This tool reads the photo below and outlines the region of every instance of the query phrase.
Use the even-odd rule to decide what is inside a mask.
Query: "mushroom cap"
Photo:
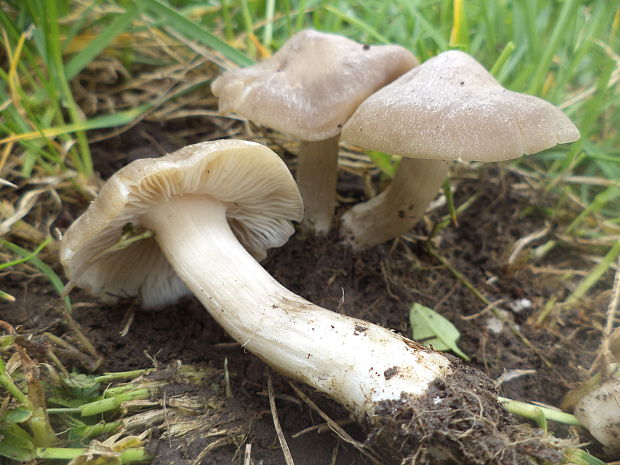
[[[310,30],[304,30],[294,35],[271,58],[250,67],[226,71],[212,83],[212,91],[219,99],[219,112],[224,113],[237,113],[252,121],[275,129],[303,141],[314,141],[327,139],[338,135],[342,126],[362,101],[371,94],[418,64],[414,56],[404,48],[396,45],[371,46],[358,43],[342,36]]]
[[[137,233],[144,231],[140,224],[140,217],[147,213],[150,206],[183,195],[204,195],[227,204],[226,213],[231,229],[242,244],[257,259],[265,258],[267,248],[282,246],[295,231],[290,221],[300,221],[303,215],[303,204],[297,186],[283,161],[267,147],[256,143],[238,140],[220,140],[191,145],[157,159],[139,159],[124,167],[110,178],[87,210],[68,229],[61,242],[60,257],[67,276],[72,282],[107,301],[114,301],[119,297],[140,296],[145,307],[159,307],[172,302],[189,292],[173,270],[153,237],[135,242],[125,249],[102,253],[119,241],[129,223]]]
[[[341,138],[349,143],[368,149],[381,151],[412,158],[452,160],[499,161],[517,158],[524,154],[532,154],[561,143],[573,142],[579,138],[579,131],[559,108],[537,97],[509,91],[500,85],[486,69],[470,56],[460,51],[449,51],[438,55],[410,71],[372,95],[361,104],[343,128]]]

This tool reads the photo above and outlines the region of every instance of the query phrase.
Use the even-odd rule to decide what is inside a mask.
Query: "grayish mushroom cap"
[[[341,36],[305,29],[292,37],[272,57],[251,67],[227,71],[212,83],[212,91],[219,99],[219,112],[224,113],[237,113],[250,120],[275,129],[303,141],[314,141],[327,139],[338,135],[342,126],[357,107],[366,97],[415,66],[418,62],[412,54],[403,47],[392,45],[374,46],[364,45]]]
[[[148,214],[149,207],[177,196],[207,196],[227,204],[227,216],[230,227],[244,247],[258,259],[265,258],[267,248],[282,246],[295,231],[290,221],[300,221],[303,215],[303,206],[298,189],[287,167],[277,155],[266,147],[256,143],[237,140],[221,140],[192,145],[157,159],[139,159],[121,169],[109,179],[87,211],[74,222],[65,234],[61,243],[60,258],[68,278],[77,285],[108,301],[113,301],[120,297],[140,296],[145,307],[157,307],[173,302],[188,291],[167,261],[154,238],[141,240],[122,250],[101,254],[118,242],[128,223],[138,232],[143,231],[140,222],[141,217]]]
[[[361,104],[343,128],[341,136],[346,142],[366,148],[413,158],[452,160],[500,161],[538,152],[558,144],[576,141],[579,137],[578,130],[559,108],[539,98],[510,91],[501,86],[490,73],[469,55],[459,51],[449,51],[436,56],[410,71],[372,95]]]

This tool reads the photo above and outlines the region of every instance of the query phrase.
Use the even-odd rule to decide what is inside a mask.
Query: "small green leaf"
[[[2,299],[9,302],[15,302],[15,297],[8,293],[4,291],[0,290],[0,299]]]
[[[564,458],[564,463],[573,463],[576,465],[605,465],[605,463],[599,459],[591,455],[587,452],[581,449],[569,449],[564,449],[565,460]]]
[[[391,178],[393,178],[398,167],[400,162],[399,157],[377,151],[371,150],[367,152],[369,157],[376,166],[384,173]]]
[[[69,391],[71,395],[82,398],[89,398],[96,395],[100,387],[100,383],[97,382],[94,376],[76,373],[69,373],[71,374],[61,376],[61,382]]]
[[[0,336],[0,350],[6,348],[10,346],[14,343],[15,337],[16,336],[10,335]]]
[[[0,421],[4,423],[22,423],[30,419],[31,415],[30,410],[23,408],[19,407],[17,408],[9,409],[0,417]]]
[[[23,463],[31,461],[34,457],[34,447],[32,439],[26,431],[16,424],[5,424],[0,427],[0,457],[6,457]]]
[[[433,310],[415,302],[411,307],[409,317],[412,330],[412,338],[426,346],[442,351],[450,350],[466,361],[470,361],[469,357],[458,348],[457,342],[460,337],[460,333],[451,322]]]

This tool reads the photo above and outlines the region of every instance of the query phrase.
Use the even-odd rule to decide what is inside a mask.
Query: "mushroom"
[[[342,140],[364,148],[399,155],[403,157],[391,185],[382,193],[368,201],[355,206],[343,215],[341,233],[354,249],[361,250],[394,238],[412,228],[422,216],[444,180],[450,163],[455,160],[497,162],[535,153],[558,144],[576,141],[579,137],[579,131],[558,108],[539,98],[510,91],[504,88],[472,57],[460,51],[447,51],[425,62],[378,91],[363,102],[343,127]]]
[[[369,437],[383,447],[387,440],[389,455],[437,453],[446,458],[446,425],[468,429],[461,444],[450,452],[466,462],[471,437],[494,444],[487,454],[490,459],[504,456],[497,453],[497,424],[507,425],[508,414],[497,402],[492,382],[442,355],[382,327],[321,308],[284,288],[261,267],[254,257],[264,257],[267,248],[282,245],[293,232],[291,221],[302,218],[302,202],[296,186],[284,163],[270,149],[252,142],[225,140],[189,146],[161,158],[136,160],[111,177],[86,212],[71,225],[60,244],[61,261],[70,280],[111,301],[121,296],[139,295],[147,306],[164,305],[189,289],[230,336],[273,368],[332,397],[377,431]],[[137,234],[147,229],[155,234],[124,249],[112,247],[130,226]],[[418,421],[430,420],[437,433],[410,430],[419,411],[425,412]],[[488,422],[476,421],[482,404]],[[514,448],[514,441],[506,435],[506,448]],[[479,426],[472,430],[467,415]],[[458,418],[451,415],[452,408],[458,409]]]
[[[416,58],[403,47],[393,45],[377,46],[363,45],[341,36],[305,29],[292,37],[271,58],[251,67],[226,71],[212,83],[212,91],[219,99],[219,112],[224,113],[237,113],[252,121],[275,129],[300,140],[301,144],[296,176],[305,204],[304,225],[318,234],[325,234],[330,230],[335,204],[337,176],[338,141],[341,128],[360,102],[375,91],[418,64]]]
[[[271,277],[255,259],[265,257],[267,248],[281,246],[293,232],[291,220],[300,221],[303,209],[302,201],[292,176],[280,158],[268,148],[256,143],[236,140],[222,140],[192,145],[158,159],[140,159],[121,169],[109,179],[87,211],[70,226],[61,243],[61,260],[69,280],[110,302],[121,296],[139,296],[145,307],[158,307],[172,302],[189,290],[201,301],[216,321],[237,341],[277,370],[329,394],[357,413],[368,412],[375,401],[386,399],[397,399],[402,391],[419,394],[436,377],[448,373],[450,363],[439,353],[419,350],[416,345],[386,329],[321,308],[290,292]],[[134,243],[124,249],[102,254],[118,241],[129,223],[137,233],[146,229],[154,231],[154,236]],[[397,374],[385,377],[384,372],[396,365],[401,367]]]

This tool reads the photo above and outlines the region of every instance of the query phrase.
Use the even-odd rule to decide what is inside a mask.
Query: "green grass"
[[[91,437],[105,433],[111,435],[121,429],[122,422],[118,420],[121,407],[127,402],[137,399],[146,399],[156,394],[154,388],[146,381],[140,385],[126,384],[110,387],[109,381],[136,378],[149,370],[118,373],[111,373],[98,377],[65,372],[61,364],[55,367],[49,366],[47,371],[54,376],[43,375],[35,367],[23,348],[19,346],[14,335],[0,336],[0,386],[10,393],[14,400],[11,404],[4,404],[0,416],[0,460],[11,459],[21,463],[31,463],[37,460],[72,459],[79,457],[83,460],[90,452],[89,441]],[[120,440],[107,449],[108,455],[117,459],[108,463],[120,464],[146,461],[149,456],[142,447],[142,441],[136,437]],[[4,359],[9,359],[13,349],[21,360],[20,370],[9,372]],[[63,407],[47,408],[49,404],[63,405]],[[13,330],[7,325],[3,325],[4,330]],[[95,454],[102,452],[94,450]]]
[[[85,117],[72,97],[69,81],[101,53],[122,53],[113,43],[119,35],[173,31],[222,57],[226,66],[245,66],[260,58],[263,51],[275,50],[293,33],[307,26],[338,33],[363,42],[402,44],[423,60],[451,47],[464,48],[489,69],[493,67],[498,79],[510,89],[537,95],[559,105],[568,104],[563,108],[581,130],[582,140],[571,147],[549,150],[530,163],[548,178],[556,180],[572,175],[620,179],[620,115],[612,110],[620,103],[617,87],[619,58],[612,50],[620,50],[619,14],[614,2],[577,0],[512,2],[458,1],[461,11],[454,23],[453,1],[370,1],[359,3],[340,1],[228,1],[217,2],[146,0],[131,2],[101,2],[101,14],[94,3],[84,10],[84,14],[67,22],[58,20],[71,15],[71,1],[47,2],[38,0],[6,1],[13,9],[0,9],[0,23],[4,29],[3,44],[9,55],[9,68],[0,72],[0,98],[5,102],[0,130],[0,142],[4,148],[13,143],[12,151],[22,154],[20,162],[23,177],[30,176],[35,165],[49,172],[72,169],[87,176],[93,175],[88,140],[88,130],[121,126],[144,114],[146,107]],[[585,204],[591,203],[601,190],[598,185],[582,184],[567,187]],[[615,225],[620,221],[619,202],[610,202],[600,209]],[[76,53],[68,53],[69,46],[86,32],[95,33]],[[140,48],[133,51],[123,50],[129,71],[133,62],[140,62]]]
[[[245,66],[257,58],[255,49],[242,40],[230,40],[242,49],[232,47],[223,40],[252,35],[263,40],[264,48],[275,50],[294,32],[307,26],[342,34],[363,42],[399,43],[424,59],[449,48],[453,19],[452,1],[370,1],[359,4],[348,2],[304,2],[240,1],[212,2],[207,9],[202,1],[186,1],[141,0],[126,3],[127,9],[110,8],[110,13],[98,16],[92,13],[59,31],[57,18],[70,12],[70,1],[50,2],[27,0],[23,2],[11,2],[20,13],[15,23],[6,11],[1,16],[7,35],[9,49],[15,50],[20,37],[34,24],[17,67],[23,72],[28,64],[39,64],[35,76],[23,76],[40,92],[37,97],[48,97],[51,104],[68,108],[70,122],[76,123],[82,120],[75,114],[66,83],[124,32],[134,32],[144,27],[139,20],[140,15],[149,15],[155,18],[154,28],[169,28],[218,52],[237,65]],[[511,42],[516,46],[498,77],[508,88],[542,96],[558,105],[579,91],[595,85],[595,94],[565,109],[579,126],[586,129],[585,139],[595,137],[601,128],[593,124],[597,117],[578,111],[592,101],[618,102],[617,92],[608,88],[610,70],[617,69],[617,57],[610,56],[611,50],[618,50],[618,13],[613,1],[581,2],[577,0],[555,1],[534,0],[526,2],[463,2],[462,24],[457,42],[490,69],[506,45]],[[62,56],[69,39],[90,28],[97,28],[97,37],[76,54]],[[4,75],[5,92],[9,76]],[[63,115],[55,114],[52,119],[60,119]],[[41,68],[41,58],[46,66]]]

